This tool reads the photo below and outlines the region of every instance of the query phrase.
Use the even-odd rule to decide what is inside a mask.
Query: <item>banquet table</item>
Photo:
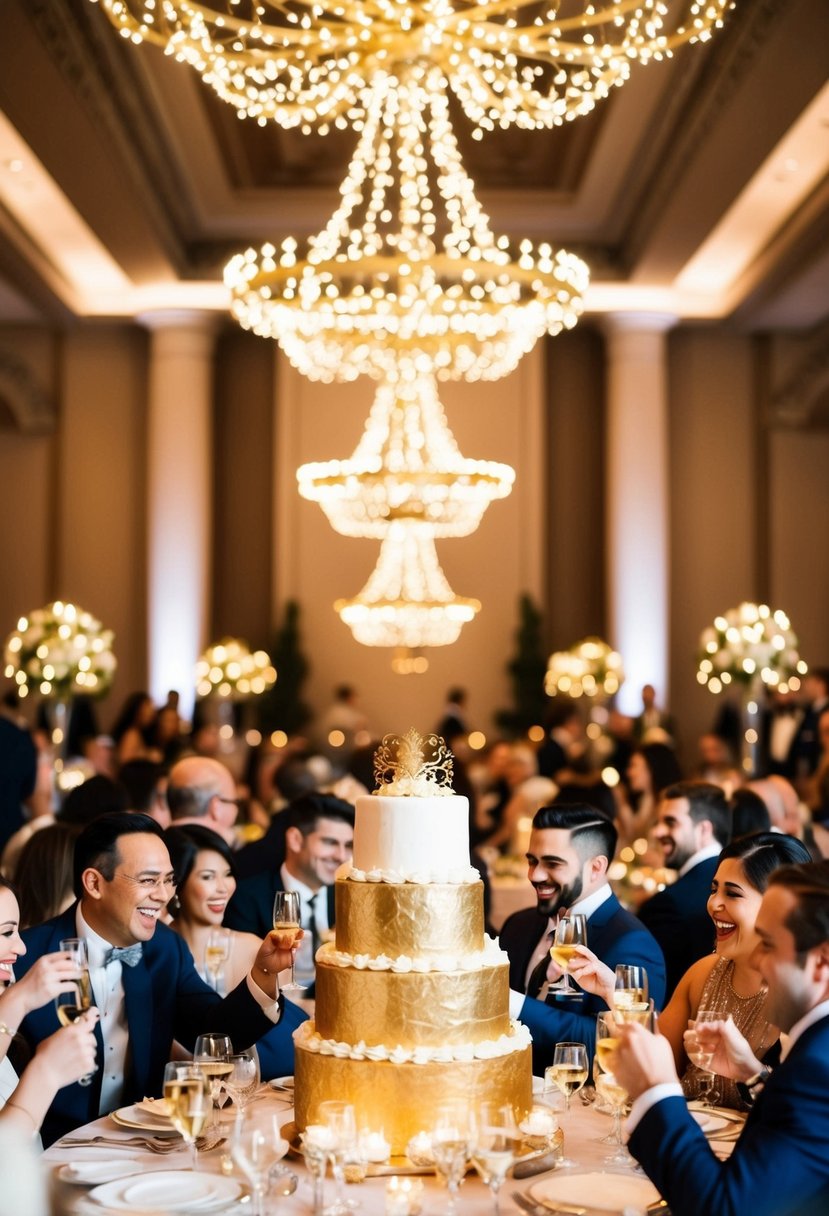
[[[619,1175],[619,1186],[627,1194],[633,1184],[622,1179],[636,1179],[643,1194],[642,1203],[625,1208],[625,1216],[634,1216],[646,1212],[648,1183],[639,1172],[602,1163],[611,1148],[600,1140],[612,1129],[610,1117],[574,1098],[569,1116],[561,1116],[567,1155],[577,1163],[571,1170],[549,1172],[517,1182],[508,1176],[501,1193],[501,1214],[511,1216],[520,1211],[512,1192],[531,1193],[544,1179],[601,1170],[606,1175],[595,1182],[605,1194],[613,1194],[618,1185],[610,1175]],[[126,1146],[132,1132],[118,1126],[110,1117],[102,1117],[49,1148],[43,1155],[44,1164],[60,1178],[62,1167],[115,1158],[133,1163],[136,1173],[190,1169],[189,1155],[184,1148],[159,1157],[145,1149]],[[291,1153],[284,1161],[300,1179],[294,1195],[268,1199],[267,1216],[309,1216],[313,1212],[311,1179],[299,1154]],[[363,1183],[347,1186],[347,1195],[359,1201],[359,1211],[366,1216],[384,1216],[387,1175],[367,1177]],[[458,1216],[489,1216],[493,1211],[492,1195],[476,1175],[470,1171],[460,1191]],[[447,1205],[447,1192],[436,1177],[425,1174],[421,1216],[441,1216]],[[275,1110],[288,1126],[292,1120],[291,1098],[263,1086],[256,1100],[259,1107]],[[108,1210],[85,1200],[86,1190],[76,1185],[62,1187],[65,1210],[102,1214]],[[199,1154],[198,1172],[220,1173],[228,1144]],[[99,1134],[119,1143],[85,1148],[73,1147],[71,1140]],[[711,1142],[716,1151],[727,1152],[733,1144],[733,1133],[730,1141]],[[588,1212],[623,1212],[622,1202],[616,1207],[589,1208]],[[240,1214],[250,1210],[250,1204],[238,1204],[224,1211]],[[230,1137],[233,1122],[224,1114],[223,1133]],[[326,1203],[333,1197],[333,1181],[326,1179]],[[659,1200],[655,1190],[650,1199]]]

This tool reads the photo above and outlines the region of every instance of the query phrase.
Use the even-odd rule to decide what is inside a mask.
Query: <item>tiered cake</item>
[[[375,758],[376,793],[357,799],[353,863],[341,869],[335,886],[336,938],[316,955],[316,1018],[296,1030],[296,1122],[300,1131],[315,1120],[318,1103],[333,1098],[354,1102],[359,1126],[383,1130],[394,1155],[402,1155],[411,1136],[428,1129],[437,1104],[451,1098],[511,1102],[520,1119],[531,1106],[531,1059],[529,1034],[524,1027],[509,1023],[508,958],[484,933],[483,886],[469,860],[468,801],[451,793],[451,757],[439,739],[410,732],[403,739],[387,736]]]

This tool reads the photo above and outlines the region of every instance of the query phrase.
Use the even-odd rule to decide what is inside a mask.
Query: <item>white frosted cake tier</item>
[[[414,797],[374,794],[357,798],[354,836],[353,867],[360,872],[423,877],[423,881],[437,881],[449,874],[468,874],[470,866],[468,800],[461,795]]]

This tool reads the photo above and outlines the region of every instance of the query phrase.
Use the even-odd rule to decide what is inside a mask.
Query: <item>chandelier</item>
[[[359,142],[340,190],[340,203],[324,229],[301,244],[293,237],[236,255],[225,268],[225,281],[232,294],[232,313],[243,327],[276,340],[295,367],[309,378],[322,381],[351,380],[364,373],[379,378],[394,376],[402,353],[418,371],[433,371],[439,378],[496,379],[509,373],[542,335],[576,325],[588,279],[587,266],[574,255],[524,240],[514,249],[506,236],[495,236],[464,169],[450,120],[445,76],[438,67],[422,62],[402,66],[396,73],[378,72],[366,92],[367,110]]]
[[[404,367],[396,380],[379,385],[363,436],[350,459],[304,464],[297,472],[300,494],[308,500],[319,502],[334,530],[345,536],[384,538],[394,520],[411,520],[428,524],[434,537],[469,536],[477,527],[490,501],[509,495],[514,479],[514,470],[506,464],[463,458],[448,426],[432,375],[417,376],[412,367]]]
[[[512,0],[264,0],[97,0],[121,35],[136,43],[147,40],[196,69],[206,83],[242,117],[308,130],[355,124],[362,115],[365,83],[391,63],[423,57],[440,66],[477,133],[513,124],[526,128],[551,127],[589,112],[612,88],[627,81],[633,63],[668,57],[682,43],[707,40],[733,4],[731,0]]]
[[[349,627],[356,641],[368,646],[395,648],[399,651],[416,651],[422,648],[449,645],[456,641],[464,624],[472,620],[480,608],[480,601],[455,596],[438,561],[431,527],[417,522],[397,520],[389,525],[388,533],[382,543],[377,565],[362,590],[353,599],[336,601],[335,608],[343,621]]]

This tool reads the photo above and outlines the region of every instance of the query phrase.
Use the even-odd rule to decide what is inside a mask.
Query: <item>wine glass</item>
[[[449,1194],[449,1203],[445,1210],[447,1216],[453,1216],[457,1211],[457,1193],[465,1173],[471,1140],[468,1107],[461,1103],[446,1103],[437,1108],[432,1135],[432,1151],[436,1169],[445,1180]]]
[[[73,988],[59,993],[54,999],[56,1014],[61,1025],[66,1026],[78,1020],[84,1012],[91,1007],[93,1000],[88,965],[88,949],[86,940],[79,938],[68,938],[60,941],[60,950],[69,954],[77,972],[71,979]],[[94,1078],[94,1072],[86,1074],[78,1079],[78,1085],[88,1086]]]
[[[704,1106],[715,1107],[721,1098],[715,1087],[715,1073],[710,1068],[714,1053],[701,1050],[698,1039],[694,1036],[691,1042],[686,1044],[689,1058],[704,1075],[703,1087],[700,1094],[700,1100]],[[724,1018],[722,1012],[712,1009],[698,1009],[694,1018],[690,1024],[692,1030],[699,1023],[720,1021]]]
[[[230,1095],[240,1116],[245,1112],[249,1100],[259,1087],[260,1081],[260,1064],[257,1049],[253,1046],[238,1052],[232,1052],[228,1057],[229,1070],[224,1079],[224,1087]]]
[[[620,1041],[617,1016],[612,1012],[603,1012],[597,1015],[596,1042],[596,1060],[598,1064],[597,1091],[611,1108],[613,1115],[613,1134],[610,1140],[616,1150],[604,1159],[606,1164],[629,1165],[632,1160],[622,1141],[622,1113],[628,1098],[627,1092],[617,1079],[613,1071],[613,1060]]]
[[[288,1142],[282,1137],[279,1122],[280,1116],[276,1113],[259,1110],[255,1112],[239,1112],[234,1125],[231,1144],[231,1157],[250,1181],[253,1191],[255,1216],[264,1216],[264,1202],[272,1169],[285,1155],[289,1148]]]
[[[649,997],[648,988],[648,979],[646,969],[640,965],[618,964],[615,969],[615,984],[613,1000],[614,1009],[622,1015],[631,1011],[635,1012],[647,1010]]]
[[[194,1045],[193,1061],[210,1081],[212,1101],[214,1110],[218,1108],[222,1085],[231,1071],[229,1059],[233,1052],[233,1046],[230,1037],[222,1033],[210,1032],[198,1036]],[[215,1124],[215,1114],[211,1122]]]
[[[204,1073],[199,1065],[192,1062],[172,1061],[165,1066],[163,1091],[168,1115],[174,1127],[182,1136],[190,1150],[192,1167],[195,1171],[197,1161],[196,1140],[205,1126],[212,1108],[212,1080]]]
[[[586,917],[580,914],[569,914],[561,917],[556,926],[553,944],[550,950],[551,958],[563,969],[563,974],[557,982],[551,985],[548,990],[563,994],[576,994],[579,990],[570,980],[568,971],[569,960],[576,954],[575,946],[587,944],[587,926]]]
[[[565,1103],[565,1116],[569,1114],[571,1096],[584,1085],[588,1075],[587,1052],[586,1045],[582,1043],[560,1042],[555,1045],[553,1065],[545,1069],[545,1088],[555,1087],[563,1094]],[[574,1161],[565,1156],[558,1164],[563,1167],[574,1165]]]
[[[230,957],[231,941],[230,931],[222,927],[210,929],[206,942],[204,963],[206,976],[208,981],[215,991],[219,992],[224,966]]]
[[[330,1137],[328,1149],[335,1185],[334,1201],[323,1210],[323,1216],[348,1216],[349,1211],[357,1206],[356,1201],[346,1201],[344,1195],[344,1172],[345,1162],[357,1139],[356,1117],[353,1105],[339,1100],[329,1100],[318,1103],[317,1118],[320,1124],[327,1129]]]
[[[472,1161],[483,1182],[489,1187],[493,1197],[493,1216],[500,1216],[499,1195],[507,1170],[517,1157],[521,1139],[512,1106],[488,1102],[484,1102],[477,1109],[475,1127],[471,1148]]]
[[[284,932],[292,930],[297,934],[301,927],[300,916],[300,903],[299,894],[294,891],[278,891],[275,895],[273,909],[273,927]],[[305,991],[305,986],[296,982],[294,958],[292,954],[290,982],[281,985],[282,990]]]

